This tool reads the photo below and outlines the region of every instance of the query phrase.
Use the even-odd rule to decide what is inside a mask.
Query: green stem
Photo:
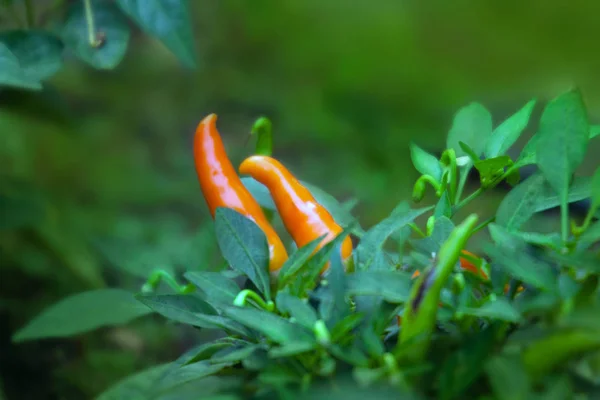
[[[34,27],[35,21],[33,6],[31,0],[25,0],[24,3],[25,8],[26,18],[27,27],[30,28]]]
[[[561,237],[563,245],[564,246],[566,246],[568,240],[569,232],[569,216],[568,201],[562,201],[561,204]]]
[[[249,298],[255,302],[259,307],[267,311],[272,312],[274,311],[274,303],[271,301],[265,302],[258,294],[251,290],[247,289],[240,291],[234,300],[233,305],[241,307],[245,306],[247,299]]]
[[[408,224],[409,227],[423,238],[427,237],[427,235],[413,222],[412,222]]]
[[[161,281],[163,281],[175,291],[181,294],[187,294],[195,291],[195,286],[191,284],[179,285],[175,278],[168,272],[162,269],[156,269],[150,276],[147,281],[142,288],[142,292],[147,293],[153,292],[157,288]]]
[[[453,215],[465,206],[485,192],[485,189],[481,188],[478,188],[478,189],[455,206],[453,210]]]
[[[93,11],[91,3],[91,0],[84,0],[85,16],[88,33],[88,41],[90,46],[94,48],[99,47],[102,43],[102,41],[98,39],[96,31]]]
[[[461,172],[458,187],[455,194],[455,198],[451,200],[452,204],[455,204],[459,202],[465,187],[467,178],[471,168],[472,168],[471,164],[470,164],[463,166],[464,170],[461,170]]]
[[[450,193],[449,198],[452,205],[457,201],[456,195],[458,188],[458,184],[457,180],[458,174],[458,168],[456,160],[456,152],[452,149],[447,149],[442,155],[441,160],[443,163],[448,165],[449,171],[449,185],[448,185]]]
[[[495,216],[489,218],[476,227],[474,229],[472,233],[473,234],[485,228],[489,224],[494,222],[496,218]]]
[[[575,237],[578,237],[585,232],[588,228],[592,220],[593,219],[598,208],[598,205],[594,204],[592,204],[586,216],[582,225],[578,227],[578,226],[574,225],[572,229],[573,233]]]

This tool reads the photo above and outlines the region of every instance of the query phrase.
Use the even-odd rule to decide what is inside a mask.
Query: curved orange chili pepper
[[[280,162],[269,156],[254,155],[243,161],[239,169],[240,173],[251,176],[268,188],[286,228],[299,248],[323,235],[327,235],[320,244],[319,249],[344,230],[335,221],[329,212],[317,202],[308,189],[301,184]],[[348,237],[342,242],[341,253],[343,261],[347,259],[352,255],[352,240]],[[330,264],[326,264],[321,272],[322,273],[328,269]]]
[[[287,252],[280,238],[265,216],[260,206],[243,184],[228,157],[216,126],[217,116],[211,113],[201,121],[196,130],[194,141],[194,151],[195,165],[201,188],[208,207],[213,218],[217,207],[227,207],[237,211],[254,221],[264,232],[269,246],[270,258],[269,268],[271,272],[279,270],[288,257]]]

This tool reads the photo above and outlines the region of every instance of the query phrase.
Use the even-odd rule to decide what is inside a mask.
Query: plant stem
[[[88,41],[91,47],[96,48],[101,45],[102,41],[98,39],[96,32],[95,25],[94,16],[91,3],[91,0],[84,0],[85,16],[88,32]]]
[[[271,301],[265,302],[258,294],[251,290],[247,289],[240,291],[234,300],[233,304],[237,306],[242,307],[245,305],[248,298],[254,301],[258,306],[267,311],[272,312],[274,309],[274,303]]]
[[[475,228],[474,227],[473,234],[485,228],[486,226],[495,221],[495,216],[489,218],[483,222]]]
[[[451,200],[453,204],[457,204],[459,202],[463,192],[469,172],[470,172],[471,166],[470,164],[464,166],[464,170],[461,169],[460,177],[458,187],[455,194],[455,198]]]
[[[568,240],[569,228],[569,217],[568,202],[566,201],[562,201],[561,204],[561,236],[563,244],[565,247]]]
[[[453,213],[455,213],[458,211],[473,200],[480,196],[481,194],[485,192],[485,189],[484,189],[480,187],[474,192],[459,203],[454,207]]]
[[[27,27],[30,28],[34,27],[35,21],[33,6],[31,0],[25,0],[24,3],[26,15],[26,19]]]

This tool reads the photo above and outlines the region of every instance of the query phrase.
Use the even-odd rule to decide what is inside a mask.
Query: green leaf
[[[18,59],[5,44],[0,43],[0,85],[8,86],[25,89],[36,90],[42,90],[42,84],[36,80],[31,79],[21,67]]]
[[[67,337],[86,332],[105,326],[123,325],[138,317],[151,313],[151,309],[138,302],[132,293],[119,289],[101,289],[76,294],[63,299],[46,309],[13,335],[13,340],[17,342],[42,338]]]
[[[529,165],[536,164],[537,160],[537,156],[536,154],[538,141],[539,139],[539,135],[535,134],[529,140],[521,151],[519,157],[515,163],[515,167],[520,168],[524,166]]]
[[[435,220],[433,230],[431,235],[422,239],[414,240],[412,242],[415,248],[427,254],[437,253],[442,245],[450,235],[455,226],[449,218],[444,216]]]
[[[84,5],[84,2],[74,2],[69,8],[65,24],[62,29],[62,38],[67,48],[71,49],[77,57],[97,69],[114,69],[122,60],[126,52],[130,36],[130,30],[124,18],[118,11],[112,2],[104,2],[97,0],[91,0],[96,32],[103,37],[102,43],[95,47],[90,43]]]
[[[457,157],[464,156],[468,154],[460,147],[459,142],[461,141],[467,144],[478,155],[482,153],[487,142],[492,132],[492,118],[489,112],[483,105],[473,102],[459,110],[454,117],[453,123],[447,138],[447,148],[455,150]]]
[[[187,0],[117,0],[117,3],[123,11],[139,25],[145,32],[158,38],[173,52],[184,66],[192,68],[196,66],[196,56],[194,39],[189,12],[189,5]]]
[[[143,400],[147,399],[153,386],[158,378],[170,367],[170,363],[166,363],[148,368],[125,378],[119,381],[100,394],[95,400],[119,400],[123,399],[134,400]]]
[[[600,349],[600,331],[596,330],[580,329],[569,329],[551,333],[533,343],[529,344],[524,350],[523,355],[523,361],[526,369],[533,379],[539,378],[557,366],[568,362],[571,358]]]
[[[497,179],[504,174],[505,168],[512,164],[512,160],[507,156],[497,156],[499,157],[490,158],[483,160],[474,162],[474,166],[478,171],[480,175],[480,179],[482,187],[486,188],[493,182]]]
[[[505,197],[498,208],[496,215],[496,222],[510,230],[517,230],[531,218],[536,213],[558,206],[560,203],[559,198],[541,173],[536,173],[512,189]],[[568,192],[568,201],[571,202],[579,201],[590,196],[590,182],[589,178],[575,178]]]
[[[347,281],[341,257],[341,243],[338,244],[330,256],[330,266],[325,275],[326,281],[325,296],[321,297],[321,301],[319,305],[319,311],[321,318],[326,322],[327,326],[330,330],[351,311],[349,305],[346,301],[346,289]]]
[[[153,386],[152,391],[157,392],[171,390],[175,387],[180,386],[192,381],[198,380],[217,373],[222,370],[232,365],[234,363],[212,363],[206,360],[183,366],[173,371],[164,377]]]
[[[237,345],[228,347],[217,352],[211,357],[210,361],[213,363],[238,362],[246,358],[251,356],[254,352],[258,350],[262,347],[261,345],[244,343]]]
[[[481,306],[476,308],[469,308],[459,309],[459,312],[468,315],[484,318],[488,318],[496,320],[501,320],[511,322],[519,322],[521,319],[519,312],[512,306],[506,298],[498,297],[493,300],[489,300]]]
[[[589,126],[586,109],[579,90],[572,90],[551,101],[545,108],[541,117],[536,150],[538,166],[550,185],[559,196],[561,208],[566,207],[568,200],[568,191],[574,170],[581,164],[585,155],[589,138]]]
[[[268,352],[269,358],[289,357],[304,353],[316,349],[316,342],[289,342],[280,347],[274,347]]]
[[[434,207],[428,207],[400,213],[392,214],[365,233],[355,251],[358,268],[366,270],[371,269],[375,266],[374,261],[376,256],[382,249],[389,236],[409,223],[419,216],[432,209]]]
[[[231,305],[240,290],[240,289],[236,282],[226,277],[221,272],[188,272],[183,276],[199,288],[205,295],[205,297],[209,303],[213,302]]]
[[[579,238],[577,246],[578,250],[582,251],[586,250],[594,244],[600,242],[600,222],[596,222],[587,228],[586,230]]]
[[[308,283],[314,282],[327,262],[329,262],[333,252],[339,250],[338,248],[349,234],[353,227],[352,225],[340,233],[332,240],[320,249],[310,258],[305,267],[304,274],[305,281],[308,280]]]
[[[409,274],[398,271],[387,271],[373,270],[371,271],[360,271],[347,275],[347,294],[354,296],[360,295],[373,296],[380,296],[390,303],[404,303],[408,298],[410,293],[411,283],[411,278]]]
[[[263,293],[267,300],[271,298],[270,289],[270,281],[268,269],[270,255],[267,240],[264,233],[256,223],[233,209],[218,207],[215,213],[215,220],[217,240],[222,255],[232,268],[245,274],[257,287]]]
[[[508,149],[517,141],[523,131],[527,126],[536,103],[536,99],[533,99],[526,104],[518,111],[508,118],[493,131],[486,144],[485,153],[486,158],[492,158],[505,154]]]
[[[47,79],[56,73],[61,67],[63,62],[62,57],[63,45],[59,38],[53,35],[43,31],[26,31],[18,30],[0,34],[0,42],[3,42],[17,58],[21,68],[32,81],[39,81]]]
[[[468,145],[462,141],[459,141],[459,145],[461,149],[465,152],[473,164],[481,160],[480,159],[479,154],[478,154]]]
[[[589,137],[590,139],[600,136],[600,125],[593,125],[591,126],[590,127],[590,135]]]
[[[163,376],[170,374],[181,367],[189,364],[208,359],[219,351],[232,346],[237,342],[230,338],[222,338],[215,341],[201,344],[192,348],[177,358],[165,372]]]
[[[419,146],[412,142],[410,144],[410,151],[411,157],[413,164],[417,171],[424,175],[428,175],[432,177],[439,182],[442,177],[442,168],[439,160],[435,157],[419,147]]]
[[[486,246],[486,253],[491,256],[493,260],[501,265],[510,275],[518,278],[524,282],[532,285],[541,289],[553,291],[557,288],[556,283],[557,279],[553,271],[551,266],[539,259],[527,253],[523,242],[515,235],[496,224],[490,224],[489,229],[492,237],[498,246]]]
[[[451,219],[452,213],[452,209],[449,196],[447,190],[445,190],[439,200],[435,207],[434,216],[437,219],[443,216]]]
[[[562,248],[562,242],[560,234],[555,232],[546,234],[531,232],[511,231],[514,235],[518,237],[525,242],[531,244],[557,249],[557,250]]]
[[[253,178],[251,177],[242,177],[241,180],[246,189],[249,191],[259,204],[262,207],[269,210],[276,211],[276,207],[274,202],[267,187]]]
[[[507,356],[502,355],[491,358],[485,366],[486,373],[495,395],[498,400],[527,400],[531,398],[531,385],[529,381],[527,373],[520,358],[516,356]]]
[[[225,317],[219,315],[215,315],[216,311],[207,303],[200,298],[190,295],[144,295],[137,297],[140,301],[164,317],[177,322],[207,329],[221,329],[243,334],[243,335],[249,335],[245,328]]]
[[[236,307],[228,307],[224,309],[225,315],[246,326],[260,332],[272,340],[280,344],[284,344],[294,342],[299,342],[310,343],[315,342],[313,335],[307,330],[297,324],[294,324],[280,317],[268,312],[256,309]]]
[[[317,315],[313,307],[310,306],[307,301],[291,295],[287,292],[279,291],[276,298],[276,305],[280,312],[288,314],[292,318],[300,325],[312,330],[317,320]]]
[[[297,249],[295,252],[290,255],[281,268],[278,275],[278,282],[279,288],[285,287],[287,283],[289,283],[291,278],[304,266],[313,254],[321,242],[327,235],[326,233],[318,238]]]
[[[592,178],[591,183],[591,197],[592,205],[596,207],[600,208],[600,168],[597,168]]]

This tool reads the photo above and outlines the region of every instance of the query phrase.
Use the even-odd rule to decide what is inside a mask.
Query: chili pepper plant
[[[178,277],[157,269],[137,294],[115,289],[105,302],[94,301],[97,292],[80,293],[48,309],[15,335],[15,341],[62,335],[61,321],[82,318],[83,324],[68,335],[125,321],[154,311],[174,323],[215,331],[215,339],[193,347],[174,360],[126,379],[101,394],[100,399],[185,399],[356,398],[360,396],[396,399],[582,399],[600,395],[600,334],[599,249],[600,167],[591,177],[576,173],[585,156],[588,143],[600,134],[600,126],[591,126],[581,93],[574,88],[543,105],[537,131],[514,160],[506,154],[529,124],[538,102],[534,99],[494,128],[489,112],[477,102],[458,110],[448,133],[446,148],[439,158],[412,142],[409,153],[419,174],[410,201],[401,201],[384,220],[364,230],[352,212],[354,202],[340,203],[324,191],[295,177],[276,156],[269,119],[259,118],[252,131],[258,136],[256,152],[243,162],[240,176],[223,149],[214,114],[204,119],[197,129],[194,153],[201,188],[214,220],[217,244],[227,265],[222,271],[186,272]],[[511,187],[495,211],[488,214],[469,212],[471,202],[501,184]],[[532,223],[543,210],[561,209],[556,233]],[[588,200],[588,213],[581,222],[569,214],[569,203]],[[296,244],[284,243],[270,224],[278,217]],[[470,172],[479,175],[479,188],[469,192],[466,183]],[[523,180],[520,171],[525,165],[537,171]],[[435,195],[433,204],[421,204],[427,191]],[[109,318],[105,310],[110,307],[121,318]]]

